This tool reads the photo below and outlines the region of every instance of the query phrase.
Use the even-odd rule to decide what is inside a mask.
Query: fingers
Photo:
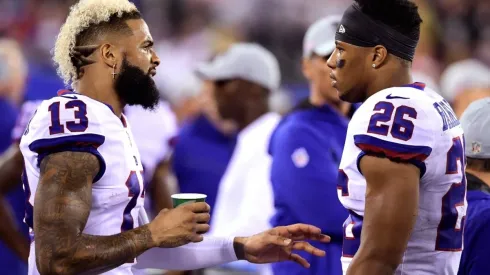
[[[210,211],[210,207],[207,203],[203,202],[197,202],[195,203],[191,203],[182,206],[195,213],[207,213]]]
[[[317,237],[312,239],[315,240],[325,243],[329,243],[331,241],[331,237],[327,235],[321,234],[320,233]]]
[[[291,244],[292,240],[288,238],[282,236],[274,235],[268,235],[266,239],[267,243],[272,244],[274,244],[282,247],[286,247]]]
[[[330,237],[321,233],[321,229],[317,227],[311,225],[303,224],[294,224],[294,225],[278,227],[275,228],[276,232],[277,233],[282,236],[286,236],[296,241],[301,240],[314,240],[327,243],[330,242]]]
[[[210,214],[208,213],[198,213],[200,214],[195,214],[195,222],[200,223],[208,223],[210,219]]]
[[[310,266],[309,262],[305,259],[299,255],[297,254],[291,254],[289,259],[297,263],[306,268],[309,268]]]
[[[294,242],[292,246],[292,249],[295,250],[301,250],[313,255],[321,257],[325,256],[325,251],[319,249],[306,242]]]
[[[203,241],[204,237],[202,235],[196,234],[194,234],[190,236],[190,241],[195,243]]]
[[[210,227],[210,225],[208,224],[197,224],[195,227],[194,231],[198,234],[203,234],[209,231]]]
[[[326,243],[328,243],[331,241],[331,237],[327,235],[321,234],[317,234],[313,235],[309,234],[310,235],[292,235],[291,238],[292,240],[296,241],[311,240],[318,241]]]
[[[296,224],[292,225],[286,226],[287,231],[291,234],[294,235],[299,235],[303,234],[305,235],[310,234],[314,235],[317,234],[321,234],[321,229],[317,227],[311,225],[303,224]]]

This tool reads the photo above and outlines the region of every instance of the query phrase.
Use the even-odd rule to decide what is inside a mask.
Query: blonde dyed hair
[[[71,7],[70,12],[57,37],[53,53],[53,59],[57,68],[57,72],[64,81],[66,85],[73,83],[77,80],[77,70],[71,60],[71,54],[75,46],[78,35],[89,28],[89,26],[96,25],[104,22],[108,22],[115,14],[119,17],[126,13],[138,12],[136,6],[127,0],[82,0]]]

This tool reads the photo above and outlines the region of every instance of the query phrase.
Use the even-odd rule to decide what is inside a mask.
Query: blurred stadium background
[[[162,64],[158,70],[158,81],[162,91],[170,97],[181,84],[182,80],[196,63],[210,58],[217,52],[222,50],[235,41],[253,41],[262,44],[276,55],[280,62],[284,87],[293,100],[303,97],[307,91],[302,77],[300,63],[303,36],[306,29],[312,22],[325,15],[340,13],[350,4],[350,0],[157,0],[134,0],[144,15],[150,27],[156,43],[157,52],[162,60]],[[417,0],[424,21],[421,39],[413,67],[414,71],[437,89],[443,87],[445,83],[441,83],[441,73],[452,63],[470,58],[475,58],[487,64],[490,64],[490,2],[485,0]],[[34,97],[38,94],[51,93],[62,85],[52,66],[50,55],[58,30],[74,0],[0,0],[0,36],[13,38],[19,42],[28,62],[28,80],[26,90],[26,97]]]

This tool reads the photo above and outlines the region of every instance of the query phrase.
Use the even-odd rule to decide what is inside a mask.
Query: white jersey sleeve
[[[43,158],[52,153],[66,151],[87,152],[95,155],[99,160],[101,167],[99,173],[94,180],[94,182],[101,178],[105,170],[105,164],[104,159],[97,149],[100,146],[105,142],[104,130],[100,121],[97,115],[100,107],[96,105],[86,97],[70,94],[55,97],[51,99],[42,102],[28,124],[21,140],[21,149],[26,160],[34,167],[39,167]]]
[[[434,125],[434,121],[433,116],[436,115],[435,108],[426,101],[424,97],[411,96],[406,90],[407,88],[392,88],[380,92],[370,97],[355,114],[349,126],[349,134],[354,138],[354,143],[361,151],[357,163],[358,169],[360,159],[365,155],[372,155],[385,157],[398,162],[409,162],[415,165],[421,169],[421,175],[425,174],[425,166],[423,163],[431,154],[434,147],[436,131],[443,125]]]

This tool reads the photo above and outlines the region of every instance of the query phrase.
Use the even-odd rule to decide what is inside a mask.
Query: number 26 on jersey
[[[417,112],[414,108],[402,105],[395,109],[394,105],[389,102],[381,101],[376,104],[373,111],[380,111],[377,113],[373,114],[369,122],[368,129],[368,133],[371,133],[386,136],[390,133],[393,138],[405,141],[411,140],[414,129],[414,125],[412,121],[407,118],[416,119],[417,117]],[[390,132],[390,127],[387,123],[391,121],[393,113],[395,112]]]

